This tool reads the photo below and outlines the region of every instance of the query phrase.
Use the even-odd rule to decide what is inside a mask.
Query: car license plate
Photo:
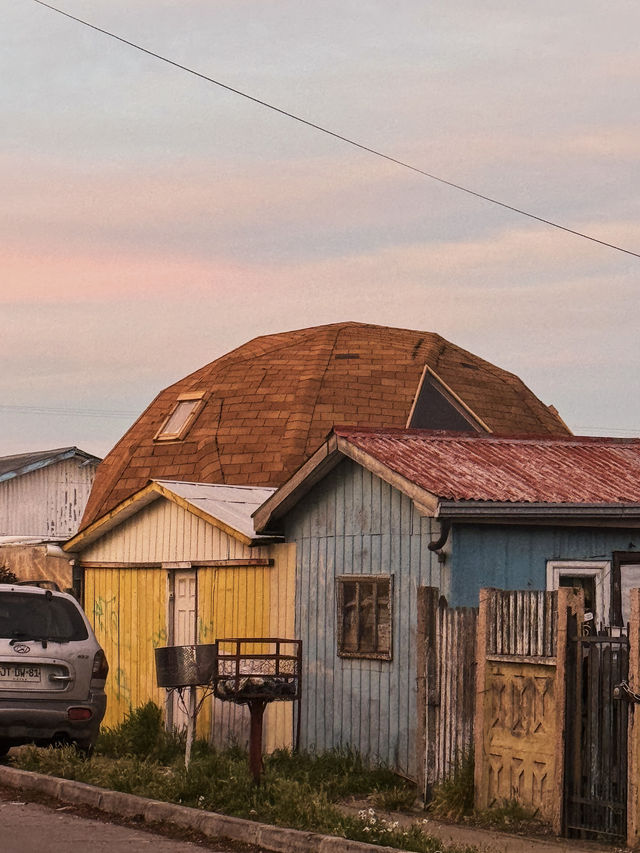
[[[0,663],[0,683],[40,683],[41,679],[41,667],[34,665],[20,665],[4,663]]]

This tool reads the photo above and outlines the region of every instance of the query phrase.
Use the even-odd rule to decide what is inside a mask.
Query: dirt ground
[[[628,852],[627,848],[579,840],[559,838],[552,836],[530,836],[513,834],[467,825],[447,823],[430,819],[422,809],[416,808],[410,812],[388,812],[374,809],[377,818],[392,822],[397,821],[400,826],[419,823],[426,834],[434,836],[446,844],[473,845],[482,853],[617,853]],[[370,801],[354,799],[340,806],[347,814],[355,814],[371,807]]]

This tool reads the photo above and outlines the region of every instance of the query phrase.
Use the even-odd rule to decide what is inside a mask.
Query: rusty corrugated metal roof
[[[547,438],[537,436],[525,437],[488,436],[415,430],[387,430],[337,427],[335,434],[397,473],[439,498],[444,500],[540,503],[568,503],[603,504],[640,502],[640,439],[627,439],[571,436]]]

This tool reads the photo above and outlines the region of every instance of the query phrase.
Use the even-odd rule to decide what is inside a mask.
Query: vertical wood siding
[[[111,671],[107,685],[108,699],[107,726],[120,721],[128,710],[151,699],[164,707],[166,692],[155,687],[155,661],[152,650],[159,645],[166,645],[169,632],[167,622],[167,570],[159,564],[211,560],[273,557],[274,566],[197,567],[197,642],[210,643],[221,637],[256,636],[294,637],[295,546],[289,545],[251,548],[165,499],[160,499],[100,539],[82,553],[82,562],[103,562],[104,568],[85,570],[85,607],[109,658]],[[241,742],[248,740],[248,713],[241,707],[208,699],[204,704],[198,719],[198,735],[223,745],[233,738]],[[290,703],[275,703],[265,714],[264,741],[267,750],[292,745],[292,709]],[[158,568],[136,568],[136,563],[158,563]],[[108,563],[129,563],[126,568],[108,568]]]
[[[291,545],[275,545],[269,549],[275,565],[268,567],[244,567],[199,569],[198,574],[200,612],[198,622],[201,643],[209,641],[209,637],[223,638],[273,636],[293,638],[294,622],[295,547]],[[228,744],[230,737],[243,745],[248,743],[249,731],[249,714],[246,706],[214,700],[205,707],[198,729],[216,745]],[[263,744],[266,751],[292,746],[292,730],[293,708],[290,702],[276,702],[269,705],[265,714],[263,730]]]
[[[172,562],[264,556],[262,548],[251,548],[223,531],[168,500],[160,498],[89,546],[82,554],[83,561],[136,563],[145,562]]]
[[[158,569],[136,569],[126,570],[102,568],[87,570],[85,576],[85,608],[98,639],[106,653],[110,669],[107,681],[107,711],[103,725],[112,726],[122,721],[127,711],[151,700],[164,707],[165,691],[156,687],[154,648],[166,644],[166,628],[167,590],[166,573]]]
[[[286,519],[286,539],[296,543],[296,634],[303,642],[302,747],[323,750],[342,745],[351,745],[371,760],[381,760],[415,779],[416,767],[416,665],[415,642],[418,586],[429,585],[446,589],[447,579],[436,556],[426,547],[439,531],[432,531],[432,519],[420,517],[409,499],[361,467],[347,460],[332,472],[299,503]],[[394,578],[393,622],[393,657],[391,661],[337,657],[336,576],[351,574],[392,574]]]
[[[67,538],[77,531],[91,488],[95,473],[96,463],[84,465],[73,459],[67,459],[0,483],[0,535],[16,535]]]

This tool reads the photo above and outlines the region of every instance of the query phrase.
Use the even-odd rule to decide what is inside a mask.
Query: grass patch
[[[550,834],[550,825],[537,816],[537,811],[526,807],[514,799],[503,801],[486,810],[474,813],[474,823],[485,828],[521,834]]]
[[[452,821],[460,821],[463,817],[471,815],[474,810],[474,764],[472,756],[466,756],[453,774],[445,781],[434,787],[433,797],[428,807],[429,812],[434,818]]]
[[[465,758],[449,779],[434,788],[433,798],[428,807],[429,814],[438,819],[465,823],[489,829],[522,834],[550,834],[550,825],[540,818],[536,811],[525,806],[515,799],[505,800],[485,810],[477,811],[474,807],[474,767],[473,758],[469,756]]]
[[[16,766],[116,790],[277,825],[387,845],[419,853],[435,853],[444,849],[439,841],[424,834],[420,824],[404,828],[379,816],[373,808],[362,811],[359,816],[345,816],[335,803],[350,796],[364,796],[386,808],[415,799],[415,788],[384,767],[368,768],[357,753],[349,750],[335,750],[318,755],[278,751],[265,758],[261,786],[255,786],[249,771],[246,752],[237,748],[215,751],[202,742],[195,743],[188,771],[184,766],[184,741],[164,731],[161,712],[154,706],[147,705],[131,712],[120,726],[104,732],[91,759],[84,757],[72,747],[42,749],[27,747],[12,760]],[[449,853],[473,853],[472,847],[448,847]]]
[[[185,736],[167,732],[164,727],[161,709],[151,701],[125,714],[125,720],[115,728],[102,728],[96,746],[95,754],[116,758],[128,756],[136,756],[163,763],[169,763],[184,755],[185,747]]]

